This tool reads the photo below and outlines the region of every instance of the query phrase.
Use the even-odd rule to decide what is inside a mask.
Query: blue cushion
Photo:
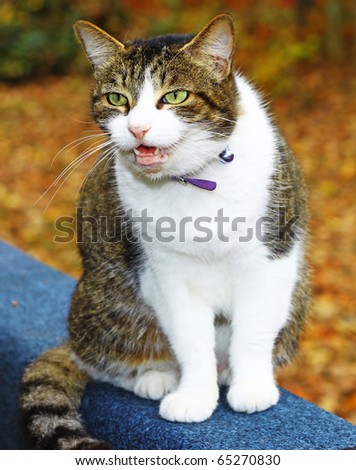
[[[82,402],[82,412],[90,432],[96,437],[109,441],[114,449],[237,449],[340,449],[356,446],[356,426],[282,389],[278,405],[264,412],[250,415],[233,412],[226,404],[226,389],[222,388],[219,406],[211,418],[203,423],[195,424],[169,423],[158,416],[158,402],[142,399],[128,392],[107,384],[93,382],[87,387]],[[66,337],[66,316],[75,284],[75,280],[37,261],[4,243],[0,242],[0,372],[1,376],[0,389],[0,449],[26,449],[31,448],[23,426],[17,403],[20,380],[25,366],[45,349],[60,344]]]

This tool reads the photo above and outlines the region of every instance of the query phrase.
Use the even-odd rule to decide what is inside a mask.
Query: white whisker
[[[45,208],[44,213],[45,213],[51,203],[58,192],[62,187],[67,180],[76,169],[89,157],[85,156],[79,160],[73,168],[67,175],[58,187],[49,201]]]
[[[104,151],[100,156],[96,162],[94,162],[94,163],[87,173],[77,191],[77,195],[85,185],[88,179],[92,173],[99,164],[103,162],[103,160],[107,159],[105,166],[109,163],[114,156],[115,147],[110,147]]]
[[[81,144],[90,140],[99,138],[103,138],[108,135],[105,133],[98,133],[98,134],[86,136],[77,139],[71,142],[65,146],[58,152],[57,153],[52,160],[51,165],[50,163],[50,167],[51,169],[54,163],[54,162],[58,156],[66,150],[68,151],[66,153],[72,150]]]
[[[69,116],[70,119],[78,123],[85,124],[95,124],[93,125],[97,124],[93,121],[85,121],[79,120],[76,118],[72,116]]]
[[[86,160],[99,151],[112,144],[105,139],[105,142],[95,143],[89,146],[89,148],[84,151],[69,164],[66,167],[57,177],[47,189],[37,200],[34,205],[38,204],[49,191],[54,188],[59,184],[59,186],[56,190],[54,194],[51,198],[45,209],[45,212],[53,199],[65,182],[76,169]],[[78,139],[80,144],[82,142],[82,139]],[[80,145],[78,143],[74,146]],[[60,184],[60,182],[63,178],[63,180]],[[69,145],[73,144],[73,142],[70,144]],[[91,139],[85,140],[87,141]]]
[[[78,161],[83,159],[84,158],[89,157],[94,153],[108,145],[108,142],[105,142],[98,145],[94,147],[92,145],[85,151],[81,154],[65,168],[55,180],[47,189],[35,203],[36,204],[46,195],[51,188],[57,185],[57,184],[72,167],[75,166]]]

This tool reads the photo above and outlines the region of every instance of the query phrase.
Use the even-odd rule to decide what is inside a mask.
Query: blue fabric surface
[[[264,412],[251,415],[234,413],[226,404],[226,389],[222,389],[220,403],[214,415],[206,422],[195,424],[169,423],[158,417],[158,402],[141,399],[130,393],[107,384],[93,383],[87,387],[82,404],[82,411],[89,430],[99,438],[107,440],[117,449],[313,449],[339,449],[356,446],[356,426],[319,408],[284,390],[278,405]],[[66,337],[66,317],[75,283],[73,279],[38,262],[14,248],[0,242],[0,372],[1,376],[0,387],[0,449],[21,449],[30,448],[24,432],[17,404],[20,380],[25,365],[43,350],[61,343]]]

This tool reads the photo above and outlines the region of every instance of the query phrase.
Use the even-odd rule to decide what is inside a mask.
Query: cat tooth
[[[138,149],[136,148],[133,149],[133,150],[136,155],[139,155],[140,153]]]
[[[158,147],[157,147],[154,153],[154,155],[158,155],[159,154],[159,150]]]

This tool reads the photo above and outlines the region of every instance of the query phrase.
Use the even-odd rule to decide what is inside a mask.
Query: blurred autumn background
[[[95,157],[91,156],[79,166],[66,166],[92,145],[95,127],[90,118],[89,93],[91,82],[89,67],[72,31],[72,23],[79,18],[90,20],[122,40],[172,32],[196,32],[216,13],[230,10],[235,16],[238,31],[236,64],[264,92],[277,121],[304,168],[310,192],[311,228],[310,261],[313,267],[314,308],[302,342],[300,355],[296,361],[279,372],[280,384],[289,390],[356,424],[356,347],[356,299],[354,289],[356,282],[355,195],[356,165],[353,136],[356,129],[354,89],[355,27],[356,14],[354,0],[221,0],[213,2],[205,0],[0,0],[0,237],[46,263],[76,277],[81,273],[75,242],[60,244],[54,242],[55,231],[54,222],[60,216],[74,214],[77,191]],[[52,182],[67,168],[62,177],[52,188]]]

